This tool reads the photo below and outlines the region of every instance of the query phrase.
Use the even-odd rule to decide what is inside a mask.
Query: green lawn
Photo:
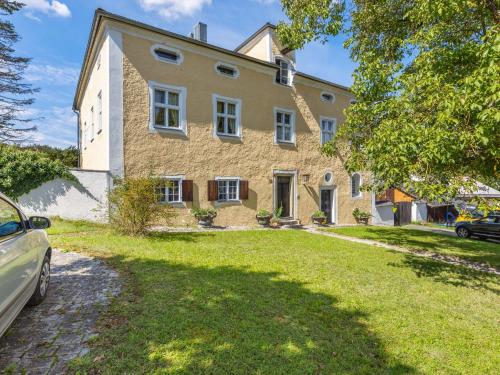
[[[496,243],[472,239],[465,239],[414,229],[391,227],[361,226],[354,227],[342,227],[330,229],[326,229],[326,231],[348,236],[378,241],[407,248],[411,250],[424,251],[430,251],[441,254],[455,256],[477,262],[486,263],[495,267],[500,268],[500,244]]]
[[[178,234],[157,234],[138,239],[113,234],[104,227],[55,221],[50,237],[54,247],[84,251],[106,259],[121,273],[126,281],[124,293],[113,303],[110,311],[101,322],[102,333],[93,343],[91,353],[74,364],[73,371],[83,373],[122,374],[139,373],[178,374],[404,374],[413,373],[442,374],[493,374],[499,371],[500,334],[498,328],[498,317],[500,284],[498,277],[413,256],[299,231],[261,231]]]

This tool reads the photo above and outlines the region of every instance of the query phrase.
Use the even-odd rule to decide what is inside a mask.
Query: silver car
[[[50,227],[49,219],[42,217],[32,217],[28,219],[15,204],[0,192],[0,337],[4,333],[25,305],[36,305],[42,302],[46,295],[50,278],[50,266],[51,250],[47,235],[43,229]]]

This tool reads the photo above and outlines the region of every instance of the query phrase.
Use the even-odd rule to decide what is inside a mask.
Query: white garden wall
[[[412,221],[415,222],[426,222],[427,220],[427,204],[424,202],[413,201],[415,202],[412,202]]]
[[[381,225],[394,226],[394,218],[393,205],[391,202],[379,204],[374,207],[373,213],[372,224],[377,225]]]
[[[78,182],[75,182],[62,179],[56,179],[45,183],[39,187],[24,195],[19,198],[18,203],[22,209],[27,215],[58,216],[68,219],[81,219],[101,222],[106,221],[107,199],[107,193],[112,186],[112,178],[108,171],[74,170],[70,172],[77,178]]]

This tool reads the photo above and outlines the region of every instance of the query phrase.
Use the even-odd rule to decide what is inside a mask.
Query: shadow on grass
[[[252,272],[247,269],[230,267],[194,267],[153,260],[126,262],[120,257],[115,257],[110,261],[134,275],[133,284],[138,286],[137,297],[121,299],[114,304],[114,314],[129,318],[126,323],[116,325],[104,331],[90,356],[80,364],[83,370],[110,373],[136,373],[167,372],[171,374],[329,374],[337,373],[366,374],[382,373],[401,374],[415,373],[414,369],[389,356],[375,333],[370,332],[363,322],[369,317],[361,310],[349,310],[339,307],[339,302],[333,296],[309,291],[302,283],[282,279],[278,272]],[[103,358],[98,361],[92,360],[97,356]]]
[[[480,242],[476,240],[462,239],[421,230],[401,228],[402,229],[386,229],[365,227],[366,235],[361,238],[376,240],[414,250],[421,250],[453,255],[459,256],[473,261],[487,263],[492,266],[496,267],[500,267],[500,244]]]
[[[414,271],[417,277],[425,277],[430,278],[434,281],[454,286],[464,287],[474,289],[481,289],[490,291],[496,294],[500,294],[500,285],[498,276],[484,272],[478,271],[461,266],[446,263],[432,259],[407,254],[401,263],[388,263],[389,266],[404,268],[409,267]]]

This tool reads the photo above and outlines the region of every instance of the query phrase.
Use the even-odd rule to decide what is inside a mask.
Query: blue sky
[[[21,0],[28,5],[12,17],[16,28],[22,39],[16,46],[18,55],[34,58],[26,74],[26,80],[42,90],[35,95],[36,101],[29,111],[30,115],[36,119],[37,131],[33,136],[33,142],[65,147],[76,144],[76,118],[71,109],[72,101],[94,12],[97,7],[162,28],[185,35],[189,33],[196,22],[201,21],[208,24],[208,42],[232,50],[266,22],[276,23],[285,18],[278,0],[71,0]],[[345,85],[350,85],[352,81],[351,75],[354,67],[347,51],[342,48],[342,37],[332,39],[328,44],[311,43],[302,50],[297,52],[297,67],[300,71]]]

